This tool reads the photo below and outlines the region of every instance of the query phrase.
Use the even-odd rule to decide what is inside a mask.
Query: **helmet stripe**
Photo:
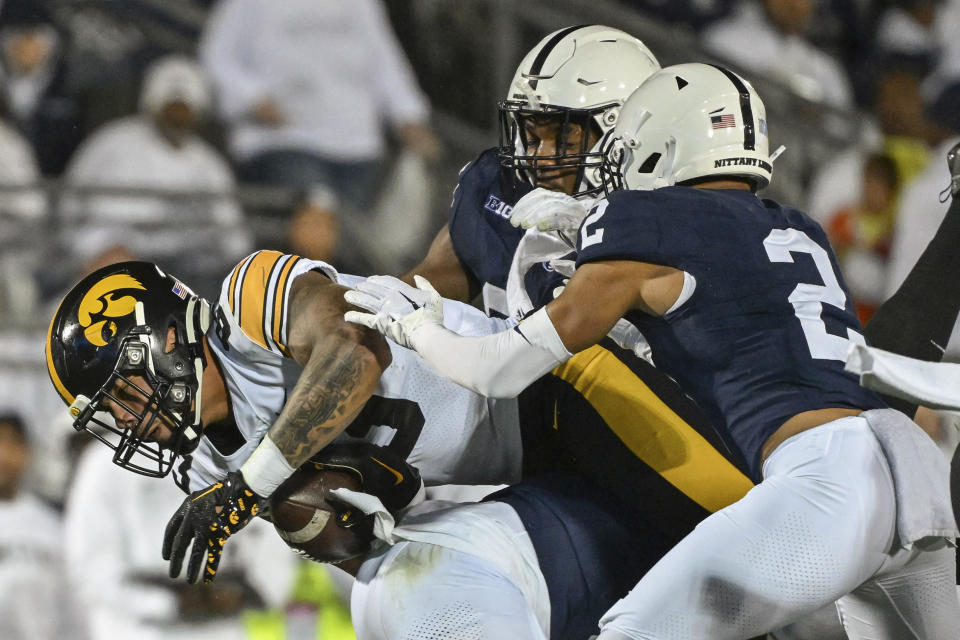
[[[549,55],[560,41],[569,34],[574,31],[592,25],[582,24],[580,25],[572,26],[557,32],[543,47],[538,53],[530,67],[528,74],[534,76],[539,75],[545,62]],[[536,89],[537,79],[533,78],[530,82],[531,89]]]
[[[744,124],[744,150],[755,150],[755,140],[754,119],[751,104],[750,93],[743,81],[735,74],[723,67],[716,65],[710,65],[717,69],[721,72],[732,82],[739,93],[742,117]]]

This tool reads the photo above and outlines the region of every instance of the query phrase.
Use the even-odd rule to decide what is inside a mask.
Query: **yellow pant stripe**
[[[611,352],[599,345],[580,352],[552,373],[572,385],[593,407],[618,437],[636,456],[666,479],[671,484],[708,511],[714,512],[738,500],[753,486],[752,482],[717,450],[699,433],[653,393],[643,381]]]

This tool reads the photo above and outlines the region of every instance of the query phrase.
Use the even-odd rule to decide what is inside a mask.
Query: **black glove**
[[[247,485],[239,471],[228,473],[224,480],[190,494],[167,524],[162,547],[162,559],[170,561],[169,574],[172,579],[179,576],[184,557],[188,546],[193,542],[187,572],[187,580],[192,583],[196,583],[205,564],[204,583],[210,583],[215,577],[224,545],[229,537],[247,525],[258,513],[263,499],[252,491]]]
[[[354,442],[347,444],[330,444],[308,461],[318,469],[338,469],[348,471],[358,476],[361,482],[363,492],[377,496],[394,517],[415,498],[423,485],[419,472],[403,458],[387,448],[365,442]]]

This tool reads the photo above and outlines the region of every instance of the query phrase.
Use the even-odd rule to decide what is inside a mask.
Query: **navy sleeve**
[[[464,222],[464,209],[469,208],[465,203],[464,192],[469,192],[472,181],[470,176],[484,155],[480,156],[464,166],[459,173],[458,181],[453,193],[448,224],[448,232],[450,236],[453,250],[467,278],[471,298],[475,296],[481,286],[477,274],[471,266],[469,244],[465,236],[469,234],[468,228],[469,224]],[[470,195],[465,200],[470,201]]]
[[[479,288],[488,283],[504,289],[513,254],[524,231],[510,226],[509,219],[513,204],[531,188],[501,167],[496,149],[488,149],[482,153],[461,172],[451,207],[449,230],[453,248],[472,284]]]

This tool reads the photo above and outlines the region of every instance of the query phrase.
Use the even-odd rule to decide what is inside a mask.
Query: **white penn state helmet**
[[[561,120],[564,132],[571,122],[595,130],[599,139],[617,123],[621,107],[629,95],[660,66],[653,54],[640,40],[621,30],[599,25],[581,25],[561,29],[546,36],[522,60],[509,87],[506,99],[499,103],[501,125],[500,158],[503,165],[514,170],[536,187],[536,162],[546,160],[567,166],[579,167],[581,173],[575,195],[599,192],[602,188],[599,170],[602,159],[599,143],[588,149],[586,135],[579,150],[567,151],[558,146],[558,154],[549,158],[528,154],[522,121],[524,117],[554,116]]]
[[[715,176],[733,176],[747,179],[758,189],[768,186],[772,175],[765,108],[755,90],[748,82],[725,68],[701,63],[687,63],[664,68],[651,76],[625,103],[618,123],[605,144],[604,178],[608,190],[627,189],[648,190]]]

